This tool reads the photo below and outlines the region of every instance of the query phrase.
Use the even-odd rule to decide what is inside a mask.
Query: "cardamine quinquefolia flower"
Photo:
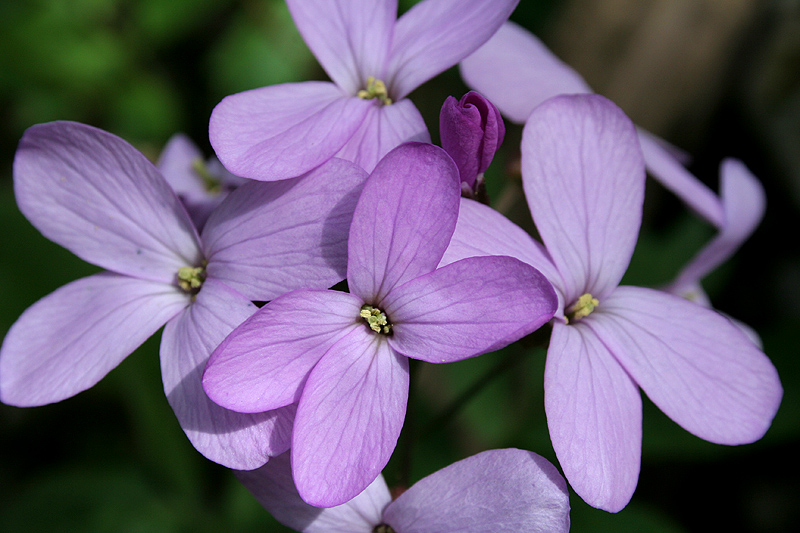
[[[129,144],[114,135],[83,124],[56,122],[29,127],[19,144],[14,163],[14,189],[20,210],[43,235],[106,271],[70,283],[35,303],[12,325],[0,349],[0,401],[17,406],[36,406],[64,400],[92,386],[163,325],[160,354],[163,384],[169,403],[192,444],[209,459],[236,469],[256,468],[288,448],[294,406],[266,413],[242,414],[224,409],[207,399],[200,382],[207,357],[225,336],[257,309],[250,300],[269,300],[297,287],[328,287],[345,277],[346,241],[354,207],[367,173],[350,162],[335,159],[300,178],[274,183],[249,182],[230,193],[210,217],[199,237],[182,203],[154,165]]]
[[[570,523],[567,484],[555,467],[542,457],[532,452],[515,449],[499,449],[486,451],[454,463],[420,480],[393,501],[383,476],[379,475],[363,492],[348,502],[332,508],[319,508],[308,505],[301,499],[292,480],[289,452],[274,458],[258,470],[236,472],[237,477],[278,521],[294,530],[306,533],[452,533],[503,533],[567,533]]]
[[[485,95],[513,122],[525,123],[533,109],[545,100],[560,94],[573,94],[592,93],[591,89],[577,72],[557,58],[542,42],[525,29],[511,22],[505,22],[492,38],[460,64],[461,74],[467,85]],[[716,196],[712,191],[682,166],[680,159],[685,157],[677,148],[670,146],[664,141],[639,128],[638,134],[647,169],[663,186],[671,191],[708,222],[720,229],[724,224],[724,216]]]
[[[612,103],[596,94],[553,97],[535,109],[525,125],[522,142],[522,180],[531,213],[545,247],[496,211],[463,198],[457,227],[442,264],[477,255],[510,254],[538,268],[554,285],[560,301],[547,354],[544,380],[546,413],[552,443],[569,484],[589,504],[615,513],[627,504],[637,485],[641,452],[641,388],[661,410],[690,433],[714,443],[733,445],[757,441],[768,429],[780,403],[783,390],[772,362],[728,318],[710,309],[660,290],[618,285],[632,256],[641,222],[645,175],[643,158],[633,123]]]
[[[259,412],[298,403],[292,438],[292,470],[299,493],[308,504],[324,507],[338,506],[359,494],[381,473],[394,449],[403,424],[408,396],[408,357],[434,363],[456,361],[498,349],[532,332],[552,318],[558,300],[548,281],[535,268],[511,257],[474,257],[436,269],[455,229],[459,206],[460,190],[457,167],[443,149],[429,144],[411,143],[398,147],[381,160],[367,180],[353,216],[348,242],[347,279],[350,293],[328,290],[296,290],[272,300],[231,333],[211,355],[202,381],[209,396],[225,408],[243,412]]]
[[[441,145],[453,159],[458,168],[464,197],[476,198],[479,190],[483,188],[483,174],[489,166],[505,135],[505,127],[499,111],[490,101],[475,91],[470,91],[459,100],[452,96],[447,97],[440,111],[440,131]]]
[[[235,175],[266,181],[278,180],[299,175],[335,156],[355,162],[369,172],[389,150],[407,141],[430,141],[430,136],[419,111],[406,96],[421,84],[456,64],[486,41],[508,17],[519,0],[422,0],[397,20],[397,0],[286,0],[299,32],[333,82],[312,81],[274,85],[227,96],[215,107],[210,120],[210,141],[222,163]]]

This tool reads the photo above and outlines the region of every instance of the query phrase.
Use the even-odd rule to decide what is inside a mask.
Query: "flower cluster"
[[[753,442],[766,433],[781,401],[782,386],[754,331],[712,309],[700,285],[702,278],[736,252],[764,215],[764,195],[756,178],[736,159],[723,162],[719,197],[687,172],[662,141],[636,127],[612,102],[596,94],[528,32],[506,21],[517,0],[423,0],[397,20],[395,0],[286,0],[298,29],[332,81],[277,85],[228,96],[212,112],[209,134],[218,159],[205,160],[186,137],[174,137],[155,166],[123,139],[86,125],[62,121],[33,126],[22,136],[14,163],[14,188],[20,210],[44,236],[106,271],[68,284],[31,306],[8,331],[0,351],[0,401],[20,407],[58,402],[91,387],[162,326],[160,357],[165,394],[189,440],[207,458],[230,468],[279,521],[299,531],[427,532],[438,531],[568,531],[569,511],[566,481],[588,504],[614,513],[627,505],[638,483],[642,439],[640,387],[674,422],[707,441],[731,445]],[[406,422],[411,359],[435,364],[450,363],[496,351],[545,326],[550,334],[544,377],[545,408],[551,441],[567,482],[550,462],[531,452],[513,449],[483,451],[426,477],[393,500],[382,476]],[[669,284],[656,289],[621,285],[641,226],[646,169],[720,232]],[[520,149],[522,185],[541,243],[489,205],[483,177],[506,134],[501,113],[524,126]],[[439,120],[442,147],[434,146],[420,112],[406,96],[420,84],[459,62],[465,82],[478,91],[444,101]]]

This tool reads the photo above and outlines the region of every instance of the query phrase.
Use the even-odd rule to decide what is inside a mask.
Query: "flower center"
[[[358,97],[364,99],[378,99],[385,105],[391,105],[392,101],[389,97],[387,88],[385,84],[382,80],[377,80],[374,76],[369,76],[367,79],[366,89],[359,90],[357,94]]]
[[[594,311],[595,307],[599,306],[599,301],[589,293],[585,293],[578,298],[577,302],[567,309],[566,316],[567,323],[586,317]]]
[[[211,174],[202,158],[197,158],[192,161],[192,169],[201,180],[207,192],[212,195],[218,195],[221,193],[222,187],[221,181]]]
[[[373,533],[395,533],[395,531],[391,526],[384,524],[379,524],[373,529]]]
[[[379,309],[366,304],[360,308],[360,315],[367,323],[373,331],[387,335],[391,333],[392,326],[389,322],[387,317],[384,312]]]
[[[192,295],[196,295],[199,291],[206,278],[205,265],[205,261],[203,266],[193,267],[186,266],[178,269],[178,285],[183,291]]]

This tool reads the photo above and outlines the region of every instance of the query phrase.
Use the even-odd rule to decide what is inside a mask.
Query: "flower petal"
[[[295,408],[291,406],[263,413],[243,414],[222,408],[210,400],[202,389],[202,374],[210,354],[235,327],[258,310],[248,299],[213,279],[208,279],[189,308],[166,324],[163,332],[160,352],[163,384],[168,400],[187,436],[198,451],[211,460],[230,468],[251,469],[263,465],[269,458],[288,449]]]
[[[552,97],[562,94],[591,93],[592,91],[580,75],[554,55],[537,37],[517,24],[509,21],[503,24],[487,42],[460,63],[461,75],[467,85],[486,96],[513,122],[524,123],[535,107]]]
[[[397,0],[287,0],[287,4],[297,27],[303,38],[332,80],[348,94],[354,97],[359,89],[364,89],[367,77],[372,76],[378,79],[383,79],[397,13]]]
[[[262,181],[273,181],[300,176],[334,156],[360,126],[373,102],[346,95],[331,82],[309,82],[281,84],[247,91],[228,96],[221,101],[212,112],[209,129],[210,141],[223,165],[235,175]]]
[[[232,192],[213,214],[203,231],[203,242],[208,260],[207,275],[223,281],[252,300],[269,301],[288,291],[303,288],[328,288],[345,278],[347,259],[347,240],[354,209],[367,174],[355,164],[338,159],[332,159],[301,177],[277,182],[251,182]]]
[[[540,272],[517,259],[505,256],[484,256],[464,259],[412,280],[396,288],[386,297],[384,310],[393,326],[392,334],[387,340],[394,349],[406,356],[434,363],[452,362],[499,349],[532,332],[551,319],[557,308],[557,298],[552,286]]]
[[[732,445],[752,442],[762,437],[769,427],[781,401],[782,389],[776,370],[765,354],[758,349],[739,328],[718,313],[675,296],[654,290],[635,287],[620,287],[600,305],[591,318],[592,328],[620,363],[660,409],[685,429],[701,438],[715,443]]]
[[[277,520],[288,527],[304,533],[372,533],[374,527],[382,522],[382,509],[392,500],[383,476],[379,475],[362,493],[342,505],[330,508],[320,508],[309,505],[300,498],[292,478],[289,451],[277,457],[273,458],[265,465],[257,470],[235,472],[236,476],[250,491],[264,508]]]
[[[43,298],[26,310],[10,329],[0,349],[0,399],[5,403],[22,407],[43,405],[65,399],[93,386],[171,318],[189,304],[189,297],[174,286],[122,276],[107,272],[74,281]]]
[[[357,131],[335,156],[354,162],[370,173],[380,160],[390,151],[401,144],[408,142],[430,142],[430,135],[421,114],[410,100],[405,99],[390,105],[375,105],[371,107],[365,119]]]
[[[398,147],[384,157],[368,179],[355,210],[349,236],[347,278],[351,292],[358,295],[367,303],[377,305],[396,286],[435,269],[447,246],[456,224],[460,194],[458,171],[450,157],[440,148],[429,144],[411,143]]]
[[[127,142],[109,133],[86,125],[70,122],[53,122],[33,126],[26,131],[19,145],[14,162],[14,188],[20,210],[47,238],[68,249],[83,259],[109,270],[143,279],[172,283],[181,267],[195,265],[201,258],[196,232],[188,215],[176,195],[153,164]]]
[[[334,291],[316,290],[297,290],[276,298],[235,329],[211,355],[203,377],[203,387],[210,398],[219,405],[239,412],[258,413],[295,403],[299,400],[303,385],[311,369],[336,341],[362,323],[359,314],[362,301],[353,295]]]
[[[395,29],[388,71],[390,94],[395,100],[400,100],[425,81],[455,65],[487,41],[507,19],[520,0],[474,0],[467,2],[460,0],[424,0],[413,7],[398,20]]]
[[[627,268],[636,242],[641,221],[645,179],[644,164],[633,124],[612,102],[598,95],[575,95],[552,98],[534,110],[524,128],[522,143],[522,170],[525,193],[536,225],[547,249],[564,280],[565,301],[569,304],[586,292],[599,299],[616,286]]]
[[[380,334],[376,334],[364,326],[353,330],[327,353],[310,374],[299,403],[292,441],[292,465],[295,481],[301,497],[309,504],[326,507],[339,505],[355,497],[374,481],[388,461],[394,449],[404,421],[408,396],[408,360],[393,351]]]
[[[158,159],[157,166],[166,180],[179,196],[181,195],[193,202],[197,202],[210,199],[200,178],[192,168],[195,161],[204,162],[204,158],[198,147],[184,134],[179,133],[172,136],[165,145]]]
[[[552,443],[567,480],[579,496],[592,506],[616,513],[627,505],[637,485],[641,455],[641,398],[637,387],[597,336],[585,324],[565,325],[557,321],[554,325],[545,368],[545,409]]]
[[[569,531],[569,502],[566,482],[555,467],[542,457],[532,452],[512,449],[486,451],[457,462],[422,479],[388,505],[384,514],[385,521],[396,531],[404,533],[446,533],[456,531],[463,533],[500,532],[555,533]]]
[[[668,189],[703,218],[718,228],[722,228],[725,222],[725,215],[721,203],[714,193],[707,186],[686,170],[678,158],[668,149],[664,145],[662,140],[639,128],[638,134],[647,169],[664,187]]]

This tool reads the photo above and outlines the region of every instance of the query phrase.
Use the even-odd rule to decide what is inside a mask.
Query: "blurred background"
[[[598,92],[614,100],[639,124],[690,153],[690,169],[716,192],[719,162],[726,156],[741,158],[763,182],[769,203],[764,222],[737,255],[704,282],[715,307],[756,328],[783,381],[785,397],[772,427],[762,441],[742,447],[717,446],[687,434],[645,399],[643,460],[639,486],[628,508],[614,515],[590,508],[572,493],[572,531],[657,532],[730,531],[791,532],[800,520],[800,471],[796,457],[800,442],[800,250],[797,235],[800,217],[800,0],[522,0],[512,19],[535,32]],[[0,332],[2,336],[27,306],[67,282],[98,271],[42,237],[20,214],[13,199],[11,168],[17,142],[29,125],[55,120],[78,120],[118,134],[154,160],[171,134],[184,131],[210,156],[207,128],[211,110],[225,95],[270,84],[326,77],[296,31],[282,0],[28,0],[0,2]],[[93,388],[59,404],[26,409],[0,405],[0,531],[245,532],[288,531],[274,521],[226,469],[205,460],[189,444],[166,402],[160,380],[157,334]],[[543,340],[534,336],[495,354],[449,365],[414,365],[408,423],[385,477],[391,485],[411,483],[459,459],[489,448],[516,447],[534,450],[556,463],[547,432],[542,400]],[[626,282],[654,286],[667,282],[714,233],[654,182],[648,182],[644,227]],[[489,192],[510,215],[526,223],[517,167],[520,127],[508,124],[507,141],[487,174]],[[439,108],[447,95],[461,96],[467,89],[453,68],[411,94],[437,142]],[[400,0],[401,12],[415,2]]]

